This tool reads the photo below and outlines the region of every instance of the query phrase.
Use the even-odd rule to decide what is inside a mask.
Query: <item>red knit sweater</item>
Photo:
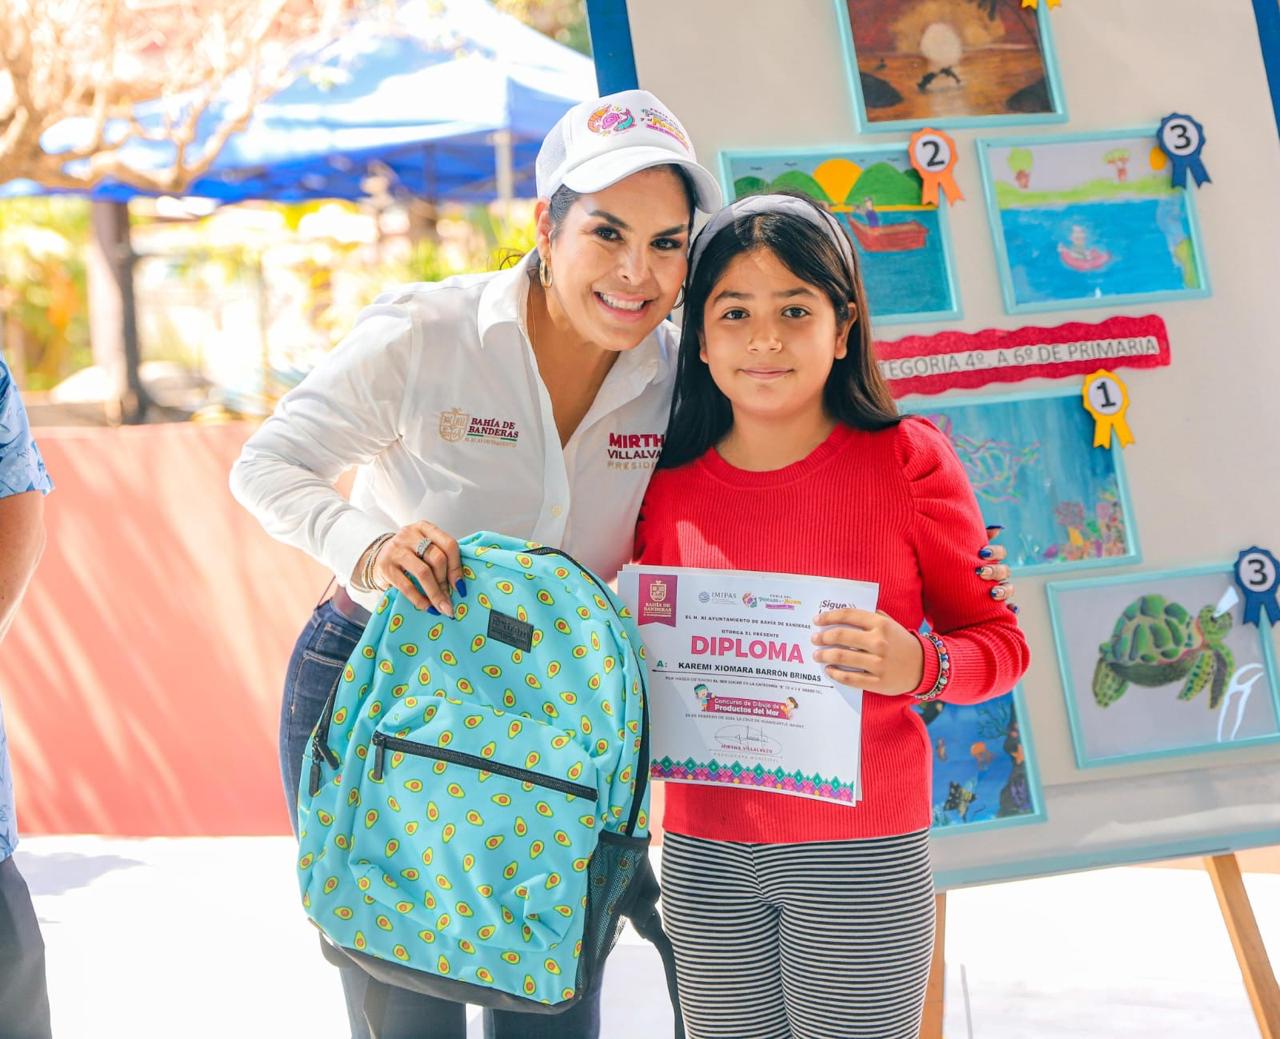
[[[879,608],[914,632],[925,618],[948,646],[953,673],[942,700],[967,705],[1008,692],[1025,672],[1030,656],[1013,614],[974,573],[986,539],[984,523],[960,462],[946,437],[924,419],[908,418],[886,431],[865,432],[841,425],[805,459],[779,470],[755,473],[731,466],[713,449],[681,468],[656,471],[642,506],[635,552],[640,563],[838,577],[879,583]],[[927,828],[931,821],[931,743],[911,697],[866,693],[862,721],[862,802],[853,807],[766,791],[668,782],[663,828],[690,836],[744,842],[775,843],[854,839],[896,835]],[[924,643],[925,672],[917,692],[931,688],[937,676],[937,652]]]

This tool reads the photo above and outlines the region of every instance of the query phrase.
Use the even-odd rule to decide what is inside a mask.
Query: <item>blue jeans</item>
[[[311,734],[364,630],[325,602],[317,607],[296,642],[287,670],[280,727],[280,758],[285,795],[296,837],[296,804],[304,758],[309,762],[307,755]],[[388,990],[384,1014],[377,1030],[377,1039],[466,1039],[465,1006],[396,988]],[[501,1011],[485,1011],[485,1039],[596,1039],[600,1031],[600,986],[597,990],[564,1014],[540,1015]],[[355,964],[339,966],[353,1039],[372,1039],[364,1008],[366,991],[375,983]]]

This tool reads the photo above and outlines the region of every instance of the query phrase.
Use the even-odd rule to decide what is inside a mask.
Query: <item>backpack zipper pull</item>
[[[375,732],[372,737],[372,741],[376,749],[374,765],[371,777],[374,781],[381,781],[383,777],[384,762],[386,746],[384,735],[379,732]]]
[[[310,773],[309,792],[310,796],[314,798],[320,791],[322,784],[322,765],[323,757],[317,745],[313,743],[312,748],[312,764]]]
[[[318,730],[313,737],[313,755],[322,755],[332,768],[337,769],[341,764],[341,758],[332,749],[327,742],[321,739]]]

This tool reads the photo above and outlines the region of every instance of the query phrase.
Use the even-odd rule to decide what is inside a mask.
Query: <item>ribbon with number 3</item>
[[[1280,587],[1280,561],[1268,550],[1256,545],[1240,552],[1234,567],[1235,580],[1244,594],[1243,623],[1258,625],[1264,615],[1270,625],[1280,621],[1280,599],[1277,594]]]
[[[910,162],[922,179],[921,203],[925,205],[939,205],[939,192],[945,195],[950,205],[965,199],[952,175],[957,159],[957,149],[954,139],[944,132],[925,127],[912,135],[909,144]]]
[[[1157,134],[1158,145],[1172,163],[1171,180],[1174,187],[1186,189],[1188,172],[1194,179],[1197,187],[1212,181],[1200,157],[1205,143],[1204,127],[1191,116],[1173,112],[1161,121]]]
[[[1113,433],[1122,448],[1134,443],[1134,437],[1126,419],[1130,399],[1126,384],[1113,373],[1105,369],[1100,369],[1086,377],[1082,391],[1084,408],[1096,419],[1093,446],[1111,448],[1113,444]]]

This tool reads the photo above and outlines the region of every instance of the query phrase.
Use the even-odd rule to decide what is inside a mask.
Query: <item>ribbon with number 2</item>
[[[1105,369],[1100,369],[1086,377],[1082,391],[1084,408],[1095,418],[1094,447],[1113,447],[1113,435],[1122,448],[1134,443],[1134,437],[1126,419],[1126,415],[1130,402],[1129,394],[1125,383],[1113,373]]]
[[[957,160],[957,148],[954,140],[946,133],[925,127],[911,137],[909,145],[910,160],[913,167],[920,175],[923,181],[921,201],[924,205],[939,205],[939,192],[944,193],[950,205],[964,199],[952,174]]]

